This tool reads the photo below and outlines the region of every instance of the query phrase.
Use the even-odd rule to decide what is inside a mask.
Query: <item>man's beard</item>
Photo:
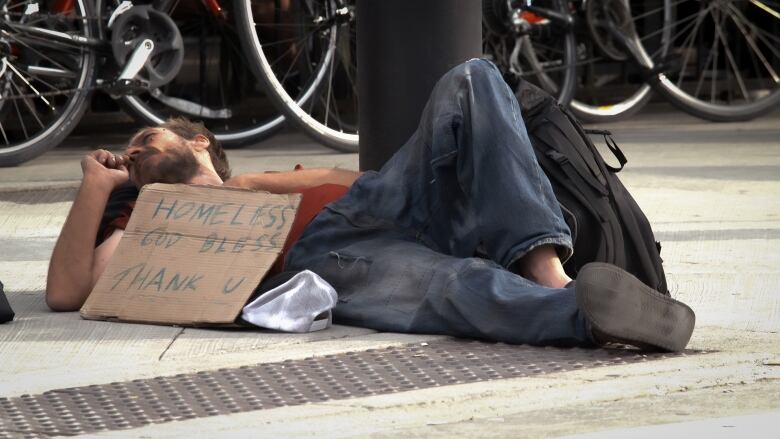
[[[154,147],[150,147],[136,156],[131,166],[131,178],[138,188],[153,183],[167,183],[171,184],[182,183],[189,183],[198,173],[200,165],[192,151],[185,147],[170,149],[164,153]]]

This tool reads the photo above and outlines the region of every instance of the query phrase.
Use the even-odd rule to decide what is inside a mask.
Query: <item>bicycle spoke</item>
[[[18,77],[36,94],[37,94],[42,101],[53,110],[55,110],[54,106],[42,95],[40,91],[35,88],[12,64],[4,60],[8,68],[12,70],[16,75]],[[11,81],[12,85],[16,84],[12,81]],[[24,93],[19,92],[20,96]]]
[[[19,100],[21,100],[25,105],[30,113],[35,119],[41,127],[41,128],[45,128],[45,126],[40,119],[35,108],[33,103],[30,102],[28,98],[23,98]],[[12,87],[16,90],[19,95],[23,95],[22,91],[19,88],[12,80],[11,82]],[[21,121],[21,112],[20,114],[17,105],[17,112]],[[18,100],[14,100],[15,102]]]
[[[307,35],[300,39],[298,37],[285,39],[277,40],[271,43],[267,43],[261,44],[265,48],[270,48],[275,46],[284,45],[290,43],[297,43],[303,41],[310,37]]]
[[[719,51],[717,46],[719,39],[713,37],[713,46],[711,54],[713,57],[713,75],[711,80],[710,93],[710,101],[713,105],[715,103],[717,82],[718,68],[718,59]]]
[[[341,114],[339,110],[339,106],[334,100],[333,111],[334,115],[335,113],[335,119],[338,123],[338,127],[339,131],[343,132],[344,131],[344,127],[342,123],[340,122],[343,120]]]
[[[552,52],[561,56],[564,52],[565,51],[539,42],[535,42],[533,45],[536,50],[542,50],[545,52]]]
[[[699,15],[694,14],[684,19],[663,27],[660,29],[652,32],[640,38],[640,42],[656,36],[674,27],[678,26],[682,23],[686,22],[686,25],[680,29],[673,35],[669,39],[670,43],[674,41],[692,27],[696,25],[697,21],[695,21]],[[660,52],[667,48],[662,43],[661,47],[650,55],[651,59],[655,59],[656,56],[660,54]]]
[[[247,64],[247,58],[246,54],[241,47],[239,41],[237,41],[233,34],[228,32],[221,32],[220,37],[223,41],[227,40],[228,47],[232,50],[233,54],[239,58],[243,64]]]
[[[780,19],[780,12],[772,8],[771,8],[763,2],[758,0],[750,0],[750,3],[756,6],[762,10],[766,12],[772,16],[778,19]]]
[[[770,49],[775,56],[776,57],[780,58],[780,53],[777,48],[780,46],[780,37],[774,35],[765,31],[757,26],[751,22],[738,10],[734,9],[734,11],[743,21],[765,45],[766,47]],[[768,39],[775,40],[773,41],[768,41]]]
[[[693,14],[685,18],[661,27],[661,28],[644,35],[639,38],[640,42],[656,36],[670,29],[681,25],[682,23],[691,22],[699,16],[697,14]],[[687,23],[685,27],[675,35],[675,38],[680,35],[692,25],[692,23]],[[674,38],[670,38],[670,41],[674,41]]]
[[[740,11],[732,6],[730,8],[735,15],[742,21],[742,24],[748,26],[753,32],[773,54],[776,58],[780,58],[780,52],[777,48],[780,44],[780,38],[766,32],[748,20],[741,11]],[[774,43],[766,40],[765,36],[775,40]]]
[[[26,125],[25,125],[16,99],[12,100],[12,101],[16,111],[17,118],[19,121],[20,126],[22,129],[25,138],[29,138],[30,137],[27,130]],[[11,83],[13,88],[18,89],[13,83]]]
[[[757,45],[755,41],[752,37],[743,26],[741,22],[733,15],[730,15],[733,21],[748,43],[748,45],[758,57],[766,70],[770,75],[775,82],[776,83],[780,83],[780,78],[766,58],[763,53]]]
[[[753,24],[748,22],[748,24],[754,32],[762,41],[768,47],[772,50],[775,55],[780,57],[779,53],[776,48],[780,45],[780,38],[767,32]],[[767,39],[775,40],[772,42]]]
[[[697,80],[697,85],[693,93],[694,97],[698,97],[700,91],[705,77],[707,68],[712,61],[715,60],[713,64],[713,72],[716,76],[717,72],[717,45],[720,39],[716,38],[713,38],[713,42],[705,62],[701,67],[702,72],[698,81]],[[715,16],[720,12],[712,11],[713,21],[717,21],[719,19]],[[712,94],[714,97],[715,80],[713,77],[712,84]]]
[[[333,74],[336,62],[335,63],[335,59],[331,61],[329,68],[329,73],[327,85],[327,96],[325,108],[325,118],[324,125],[328,126],[328,122],[330,106],[330,102],[332,93],[332,86]]]
[[[764,57],[753,37],[753,31],[757,28],[743,16],[739,10],[729,5],[729,9],[734,13],[731,17],[735,24],[743,35],[746,40],[751,39],[747,43],[754,46],[757,53],[762,59],[763,64],[776,84],[778,83],[777,76],[772,67],[768,63]],[[761,70],[761,66],[754,53],[749,51],[750,58],[752,65],[755,70],[760,89],[765,90],[772,89],[765,83],[764,76],[760,74]],[[761,37],[761,34],[755,34],[766,46],[777,59],[778,55],[776,50]]]
[[[7,34],[8,37],[24,47],[29,49],[34,52],[39,56],[50,62],[56,66],[64,70],[67,70],[67,67],[64,66],[57,61],[50,57],[44,54],[37,49],[27,44],[25,41],[21,40],[10,34]]]
[[[747,101],[750,101],[750,97],[744,82],[742,76],[739,72],[736,61],[734,59],[725,36],[719,24],[716,24],[715,28],[718,38],[720,38],[723,44],[726,57],[729,62],[736,77],[740,90]]]
[[[70,53],[78,56],[83,49],[78,43],[69,44],[59,41],[45,39],[41,37],[31,35],[17,36],[10,36],[8,37],[14,40],[14,41],[24,45],[32,50],[31,44],[34,44],[36,47],[54,49],[58,50],[62,53]],[[24,44],[29,42],[30,44]]]
[[[663,13],[666,7],[664,6],[663,2],[660,2],[661,6],[655,9],[650,10],[638,15],[632,17],[633,21],[635,22],[651,15],[659,12]],[[689,1],[687,0],[678,0],[675,2],[670,4],[670,7],[673,8],[680,4]]]
[[[10,145],[10,142],[3,125],[1,121],[0,122],[0,135],[1,133],[6,145]]]
[[[294,49],[298,47],[298,45],[302,43],[310,37],[308,35],[296,40],[289,40],[294,42],[287,50],[277,57],[277,59],[269,63],[272,68],[279,62],[289,53]],[[297,51],[300,53],[301,51]]]
[[[223,81],[218,81],[218,92],[220,104],[219,108],[229,108],[229,104],[227,96],[226,83]],[[228,121],[227,118],[224,122],[224,128],[228,130]],[[200,102],[205,104],[206,100],[205,99]]]
[[[255,27],[274,28],[291,28],[312,29],[316,29],[321,27],[323,25],[314,23],[310,24],[299,24],[277,23],[272,23],[254,22]]]
[[[21,75],[21,70],[29,74],[27,78],[21,76],[24,82],[37,93],[42,96],[47,94],[44,92],[38,92],[27,80],[34,80],[43,85],[44,85],[54,92],[59,91],[59,88],[45,80],[40,76],[46,76],[49,72],[49,76],[60,77],[69,77],[68,74],[73,72],[52,70],[51,72],[45,67],[41,68],[40,66],[33,65],[29,65],[24,68],[13,68],[9,62],[8,64],[9,68]],[[42,98],[47,104],[51,106],[48,101]]]
[[[351,67],[355,65],[350,62],[352,61],[348,61],[342,64],[346,67],[344,69],[346,77],[350,84],[350,88],[352,89],[353,96],[358,96],[357,89],[357,83],[356,78],[354,74],[355,73]]]
[[[711,14],[711,5],[705,10],[699,12],[698,17],[697,23],[691,33],[686,39],[683,43],[684,48],[686,45],[686,41],[690,41],[688,42],[687,47],[684,52],[685,53],[682,65],[682,70],[678,79],[677,86],[680,87],[685,76],[685,73],[687,69],[687,64],[692,50],[691,50],[695,41],[695,36],[699,27],[704,20],[705,16],[709,13]]]
[[[328,29],[332,26],[328,24],[317,24],[310,29],[315,29],[307,33],[304,37],[304,39],[308,38],[309,36],[314,34],[318,31]],[[295,41],[295,39],[283,39],[281,40],[276,40],[275,42],[261,45],[264,47],[272,47],[276,45],[284,44],[291,41]],[[280,27],[279,25],[274,27]]]
[[[59,88],[58,88],[47,81],[46,81],[39,76],[37,75],[32,75],[32,73],[29,77],[30,80],[35,80],[36,82],[41,84],[47,87],[52,91],[59,91]]]
[[[305,51],[301,50],[296,50],[296,54],[290,63],[288,68],[284,75],[279,79],[279,82],[284,85],[287,79],[292,71],[293,67],[295,67],[301,55]],[[297,46],[292,46],[275,61],[272,65],[272,67],[286,55],[289,51],[293,49],[293,47],[298,47]]]

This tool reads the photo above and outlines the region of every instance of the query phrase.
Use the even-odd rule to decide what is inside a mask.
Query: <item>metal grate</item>
[[[187,374],[54,390],[40,394],[0,399],[0,438],[72,435],[131,428],[156,423],[366,396],[442,386],[552,373],[610,365],[634,363],[666,358],[685,354],[644,354],[636,350],[574,349],[541,348],[458,340],[354,352]]]

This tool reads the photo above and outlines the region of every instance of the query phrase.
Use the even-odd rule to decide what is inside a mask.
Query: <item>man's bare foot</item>
[[[565,272],[553,245],[542,245],[532,250],[509,268],[514,272],[536,283],[549,288],[564,288],[572,280]]]

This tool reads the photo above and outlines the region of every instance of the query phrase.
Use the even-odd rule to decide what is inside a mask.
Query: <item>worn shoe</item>
[[[655,350],[680,351],[684,349],[691,337],[695,323],[695,315],[692,309],[683,303],[655,291],[621,268],[605,263],[588,263],[579,271],[575,285],[575,290],[578,306],[590,322],[592,334],[597,343],[602,344],[614,342],[633,345],[641,348]]]

